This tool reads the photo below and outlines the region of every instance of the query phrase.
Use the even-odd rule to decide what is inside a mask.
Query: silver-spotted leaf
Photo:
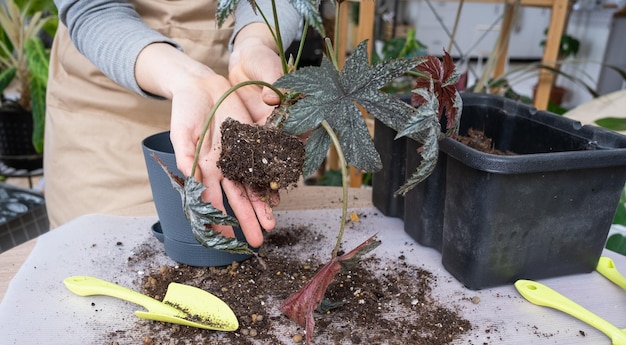
[[[372,66],[368,63],[367,41],[363,41],[355,49],[346,62],[344,67],[340,73],[325,56],[320,66],[305,67],[281,77],[274,85],[306,95],[292,107],[282,129],[293,134],[301,134],[314,129],[325,119],[339,138],[340,144],[348,164],[365,171],[378,171],[382,166],[380,157],[375,148],[359,106],[375,117],[389,117],[391,112],[403,119],[410,119],[415,109],[379,90],[395,78],[415,67],[424,60],[420,58],[410,59],[386,60]],[[327,155],[322,149],[314,151],[317,154]],[[306,157],[313,161],[320,161],[320,157]]]
[[[291,4],[296,10],[296,11],[302,15],[309,25],[313,27],[322,37],[326,36],[320,11],[320,4],[321,0],[288,0]]]
[[[209,203],[203,201],[201,194],[206,188],[202,183],[198,182],[192,177],[188,177],[184,179],[172,173],[162,161],[153,152],[152,156],[159,164],[170,179],[172,185],[181,195],[183,211],[186,217],[190,222],[193,234],[197,241],[205,247],[237,254],[253,254],[247,243],[239,241],[234,238],[228,238],[213,230],[211,224],[219,225],[238,226],[239,224],[236,218],[224,213]]]
[[[414,93],[419,95],[423,100],[413,117],[406,122],[404,128],[398,131],[396,138],[406,136],[422,144],[417,153],[421,156],[421,160],[416,170],[400,189],[394,194],[399,195],[404,195],[418,184],[427,178],[431,174],[435,167],[438,159],[439,149],[439,141],[442,136],[438,113],[439,103],[438,99],[433,91],[434,83],[431,81],[429,89],[423,88],[413,90]]]
[[[311,157],[311,159],[306,158],[303,170],[304,176],[310,176],[317,170],[322,163],[326,155],[331,144],[331,140],[324,129],[323,127],[318,127],[308,136],[305,148],[306,157]]]
[[[240,0],[219,0],[216,11],[216,18],[218,22],[218,26],[222,25],[228,16],[230,16],[235,10]],[[252,8],[256,8],[252,2],[251,1]]]
[[[324,28],[322,18],[319,10],[320,0],[289,0],[290,3],[298,13],[306,19],[310,26],[311,26],[323,36],[325,36]],[[218,26],[221,26],[229,15],[233,13],[241,0],[219,0],[216,12],[216,17],[218,22]],[[257,7],[256,0],[247,0],[256,12]],[[267,16],[271,15],[271,13],[263,13]],[[273,26],[275,23],[269,23]],[[271,0],[264,0],[269,2]]]
[[[439,124],[439,122],[431,120],[435,123],[426,131],[421,134],[424,136],[423,142],[423,146],[416,152],[421,155],[421,160],[416,170],[412,175],[395,193],[395,195],[404,195],[409,191],[430,176],[436,166],[439,152],[439,138],[441,131]]]

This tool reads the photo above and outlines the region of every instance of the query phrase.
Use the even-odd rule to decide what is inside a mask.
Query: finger
[[[262,99],[264,103],[273,106],[279,105],[280,101],[280,97],[279,96],[275,91],[270,88],[266,87],[264,87],[262,93]]]
[[[176,155],[176,161],[177,167],[184,176],[190,176],[191,174],[195,152],[195,144],[198,140],[198,138],[192,138],[189,131],[179,130],[171,130],[170,135],[170,139]],[[195,177],[199,178],[199,174]]]
[[[263,241],[263,234],[254,209],[249,199],[247,194],[241,185],[233,181],[226,179],[222,180],[222,186],[227,197],[228,201],[232,208],[249,245],[253,247],[258,247],[262,245]]]
[[[273,193],[265,198],[261,198],[256,195],[250,188],[247,188],[247,194],[255,213],[259,223],[262,228],[267,231],[270,231],[274,229],[276,225],[276,220],[273,213],[272,206],[273,206],[272,201],[276,202],[276,198],[278,197],[278,193]]]

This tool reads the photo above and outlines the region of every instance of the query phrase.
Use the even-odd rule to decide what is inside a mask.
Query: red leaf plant
[[[458,118],[460,115],[460,108],[454,104],[459,96],[456,87],[459,76],[456,72],[453,60],[449,53],[444,51],[443,62],[437,57],[430,55],[426,57],[426,61],[416,67],[416,69],[431,78],[419,78],[416,80],[415,89],[423,88],[428,89],[432,80],[433,81],[434,93],[439,102],[439,106],[438,113],[440,118],[443,113],[445,108],[447,130],[454,129],[453,127],[458,125]],[[412,93],[412,106],[418,106],[425,102],[424,98],[416,93]]]
[[[375,239],[376,235],[374,235],[346,254],[333,258],[302,288],[288,297],[281,305],[279,309],[293,321],[305,328],[305,339],[307,345],[311,342],[314,330],[315,323],[313,313],[317,308],[321,302],[328,287],[333,280],[336,274],[340,272],[343,268],[348,269],[354,266],[361,257],[377,247],[381,242]]]

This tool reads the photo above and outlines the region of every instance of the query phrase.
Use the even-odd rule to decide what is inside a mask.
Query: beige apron
[[[152,200],[141,143],[149,135],[169,129],[171,102],[151,99],[140,96],[116,84],[105,76],[78,51],[71,42],[64,26],[60,26],[53,44],[48,88],[44,164],[45,174],[45,198],[52,228],[85,214],[128,214],[128,210],[141,205],[151,205]],[[214,17],[217,1],[185,0],[173,1],[137,0],[132,2],[141,16],[148,25],[176,41],[190,56],[210,66],[219,73],[225,74],[227,70],[228,43],[232,30],[232,20],[226,23],[218,30]]]

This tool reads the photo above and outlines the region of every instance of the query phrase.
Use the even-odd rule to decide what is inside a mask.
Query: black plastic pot
[[[15,103],[7,102],[0,110],[0,162],[11,168],[18,170],[25,170],[32,171],[43,168],[43,155],[37,153],[33,145],[32,139],[33,131],[33,124],[32,113],[22,108]]]
[[[492,139],[496,149],[517,153],[511,156],[494,155],[477,151],[450,138],[441,142],[441,151],[448,155],[446,177],[442,253],[443,266],[469,289],[477,289],[512,283],[518,279],[539,279],[593,271],[602,252],[621,192],[626,182],[626,137],[594,126],[582,126],[577,122],[552,113],[541,111],[504,98],[480,94],[467,94],[463,96],[464,103],[460,134],[466,134],[469,128],[479,129]]]
[[[403,137],[396,139],[397,132],[385,125],[377,119],[375,119],[374,126],[374,144],[376,149],[380,154],[383,168],[379,171],[372,174],[372,203],[376,207],[386,216],[404,218],[404,196],[394,196],[394,192],[398,190],[404,183],[405,179],[406,153],[406,145],[407,139]],[[411,100],[411,94],[397,94],[393,95],[406,103],[410,104]]]
[[[394,192],[402,186],[405,180],[406,150],[406,138],[395,139],[397,132],[376,119],[374,130],[375,135],[374,142],[376,149],[381,155],[381,160],[384,168],[372,174],[372,202],[386,217],[404,217],[404,197],[400,196],[394,196]]]
[[[440,151],[436,167],[430,176],[425,180],[407,193],[404,197],[404,209],[408,211],[403,215],[404,223],[404,230],[420,244],[441,251],[442,243],[445,199],[447,155]],[[410,176],[415,172],[421,161],[421,158],[417,151],[420,146],[415,140],[406,140],[406,176]]]
[[[142,144],[153,196],[159,220],[152,228],[153,234],[164,243],[164,248],[167,255],[177,262],[193,266],[204,267],[211,267],[228,265],[235,261],[242,261],[250,257],[250,255],[234,254],[205,247],[198,243],[193,235],[190,224],[183,212],[181,198],[179,192],[174,189],[168,177],[162,168],[150,154],[155,153],[171,171],[182,177],[176,166],[174,151],[169,136],[169,132],[161,132],[145,139]],[[240,228],[235,227],[235,234],[239,240],[246,241]],[[224,200],[227,213],[234,215],[225,199]]]
[[[512,152],[516,155],[498,155],[481,152],[450,138],[441,141],[439,163],[433,175],[405,196],[404,219],[405,231],[419,243],[440,250],[444,267],[469,289],[478,289],[514,283],[518,279],[540,279],[593,271],[602,252],[626,177],[626,137],[594,126],[583,126],[577,122],[552,113],[544,112],[511,100],[492,95],[464,93],[460,135],[466,135],[469,128],[483,131],[492,139],[496,149]],[[406,174],[412,173],[419,163],[414,142],[407,142]]]

